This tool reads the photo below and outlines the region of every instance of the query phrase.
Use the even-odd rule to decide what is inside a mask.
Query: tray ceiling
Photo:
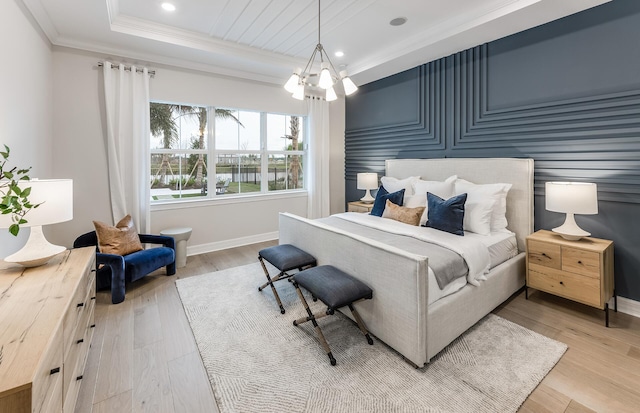
[[[25,4],[54,45],[77,48],[123,57],[135,62],[166,64],[273,83],[284,83],[295,66],[304,66],[318,41],[317,0],[170,0],[177,8],[172,14],[162,9],[160,0],[19,0]],[[548,22],[611,0],[323,0],[321,4],[321,41],[336,67],[345,66],[354,80],[360,84],[376,80],[432,60]],[[407,24],[392,27],[389,22],[396,17],[407,17]],[[333,57],[336,51],[344,51],[344,57]]]

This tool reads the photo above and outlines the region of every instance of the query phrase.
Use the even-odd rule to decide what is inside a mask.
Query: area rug
[[[369,412],[515,412],[566,351],[565,345],[492,314],[488,315],[440,353],[425,367],[417,369],[405,362],[399,354],[374,337],[374,345],[370,346],[352,321],[341,314],[322,318],[319,323],[337,361],[337,366],[331,366],[316,337],[311,322],[295,327],[291,321],[306,314],[291,284],[286,281],[275,283],[287,313],[282,315],[269,288],[258,293],[257,287],[266,280],[258,262],[252,264],[175,281],[221,413],[234,412]],[[322,308],[322,303],[308,300],[313,307]]]

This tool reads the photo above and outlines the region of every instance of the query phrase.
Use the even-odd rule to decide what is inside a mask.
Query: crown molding
[[[59,33],[52,21],[39,0],[19,0],[26,7],[51,43],[55,45],[59,35]]]
[[[144,62],[149,65],[154,64],[168,66],[183,69],[198,71],[245,81],[249,80],[264,84],[281,86],[283,81],[281,77],[277,76],[271,76],[260,73],[244,71],[210,64],[169,57],[164,55],[134,51],[124,48],[120,48],[88,42],[82,42],[72,39],[60,37],[55,45],[56,47],[74,49],[98,54],[106,56],[111,56],[130,60],[134,62]]]

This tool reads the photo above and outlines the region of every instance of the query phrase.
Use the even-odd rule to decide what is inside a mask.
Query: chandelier
[[[326,101],[332,101],[338,99],[333,86],[339,81],[341,81],[346,95],[350,95],[355,92],[358,88],[348,76],[346,70],[338,72],[333,65],[320,40],[320,0],[318,0],[318,42],[309,60],[304,69],[296,68],[284,87],[288,92],[292,93],[292,97],[299,100],[303,100],[305,96],[305,91],[307,87],[312,88],[320,88],[325,90],[325,97]],[[320,72],[318,73],[313,71],[317,65],[315,61],[318,57],[320,61]]]

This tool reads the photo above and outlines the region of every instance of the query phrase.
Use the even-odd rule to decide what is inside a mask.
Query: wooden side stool
[[[280,308],[280,312],[284,315],[285,311],[274,284],[277,281],[290,278],[294,274],[287,274],[287,272],[297,268],[300,272],[307,268],[314,267],[317,263],[315,257],[300,249],[290,244],[282,244],[260,250],[258,258],[268,281],[257,289],[261,291],[269,284]],[[264,259],[278,269],[280,273],[272,279],[264,263]]]
[[[374,344],[361,317],[353,305],[356,301],[372,298],[372,290],[361,281],[346,273],[330,265],[324,265],[308,269],[294,275],[292,281],[308,316],[293,321],[294,327],[308,321],[312,321],[321,344],[329,358],[331,365],[335,365],[336,361],[326,340],[316,320],[327,315],[331,315],[339,308],[348,306],[354,317],[362,333],[366,338],[369,345]],[[328,306],[325,314],[314,315],[310,309],[301,291],[300,286],[309,291],[313,296]]]

